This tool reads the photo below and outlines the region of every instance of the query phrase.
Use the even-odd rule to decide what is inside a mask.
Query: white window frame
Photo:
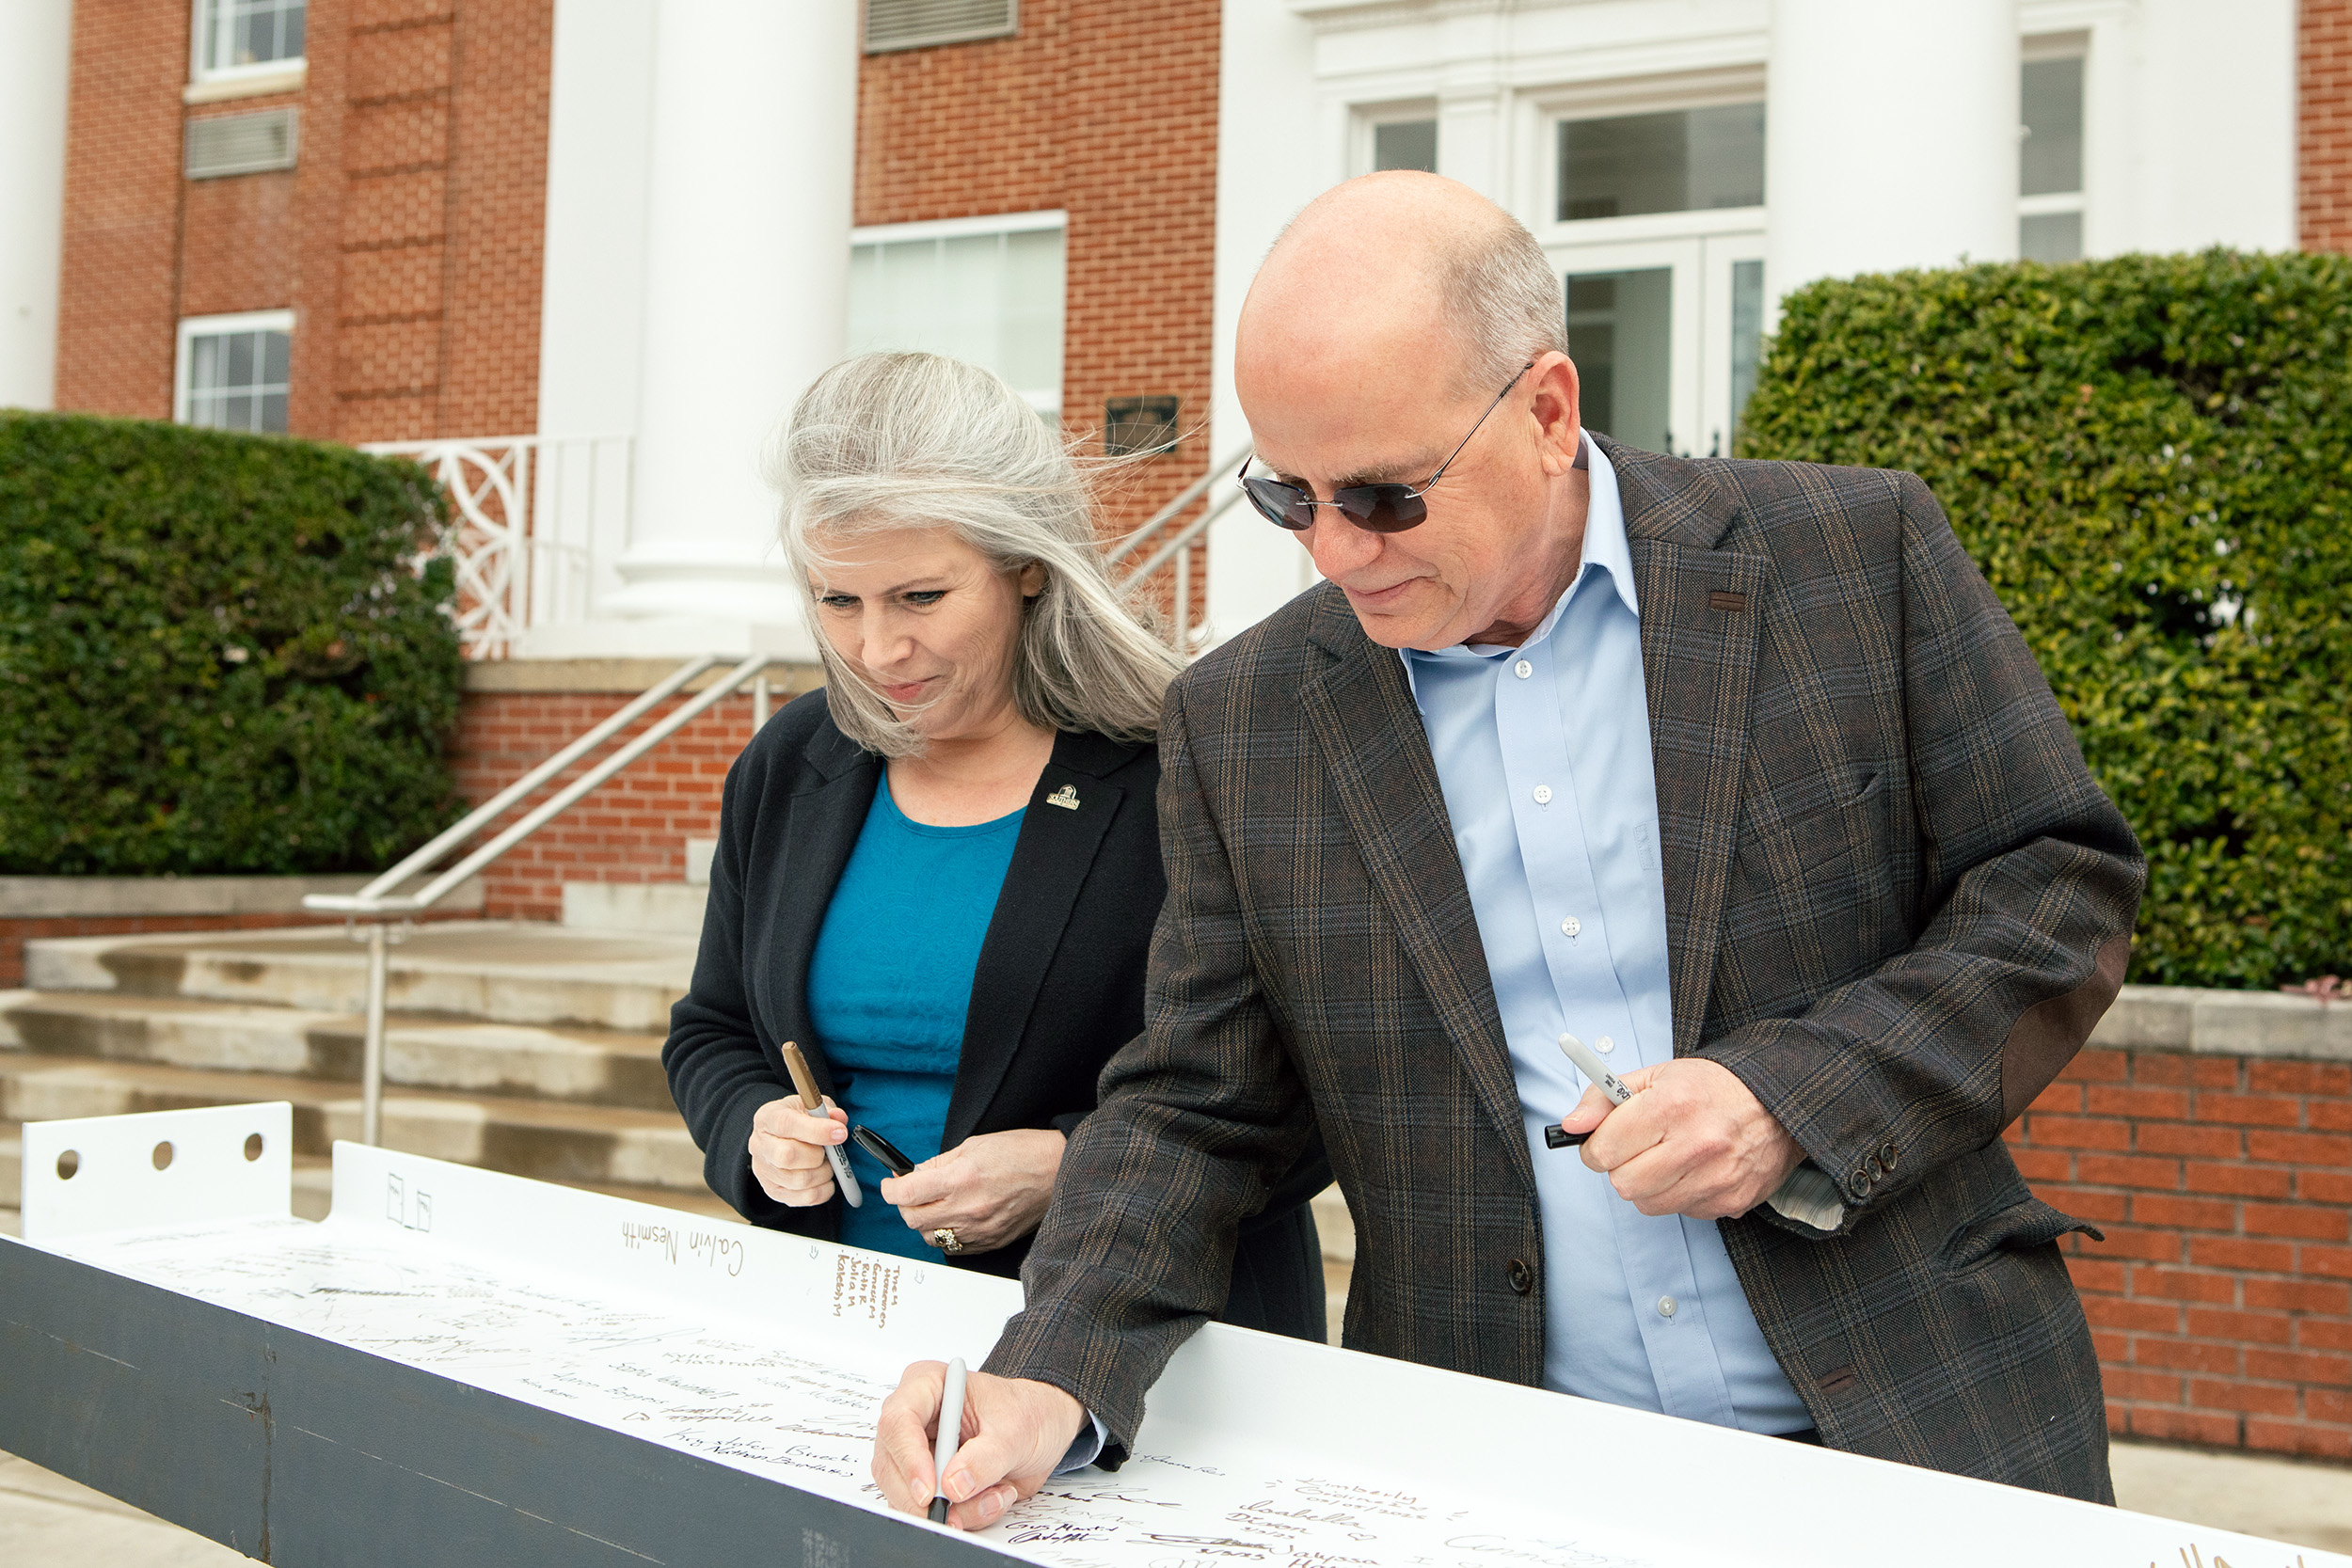
[[[216,99],[301,89],[307,79],[308,16],[306,5],[305,55],[243,66],[208,67],[205,63],[206,45],[214,9],[223,0],[192,0],[189,86],[183,99],[192,103],[212,101]]]
[[[2024,37],[2021,40],[2021,63],[2071,58],[2082,60],[2083,93],[2081,182],[2075,191],[2020,197],[2018,210],[2019,222],[2029,216],[2074,214],[2083,215],[2084,257],[2093,255],[2090,241],[2089,191],[2094,161],[2092,149],[2093,120],[2091,110],[2091,36],[2087,29]]]
[[[1437,134],[1442,159],[1443,130],[1439,101],[1433,97],[1351,105],[1347,166],[1350,178],[1373,172],[1376,132],[1381,125],[1427,120],[1437,125]]]
[[[173,423],[188,424],[192,390],[189,382],[192,366],[192,341],[197,338],[246,331],[280,331],[292,338],[295,325],[295,312],[291,309],[182,318],[177,330],[174,376]]]
[[[1067,272],[1067,211],[1058,209],[883,225],[856,226],[850,236],[852,252],[860,246],[991,236],[1052,230],[1064,232],[1064,277],[1063,306],[1065,366],[1067,359],[1068,292]],[[1058,383],[1050,405],[1032,390],[1023,394],[1041,416],[1058,420],[1063,409],[1065,389]]]

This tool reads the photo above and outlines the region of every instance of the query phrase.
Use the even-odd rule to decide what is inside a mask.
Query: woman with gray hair
[[[729,773],[698,963],[662,1053],[675,1097],[705,1154],[709,1185],[755,1224],[1014,1275],[1050,1199],[1066,1135],[1093,1107],[1095,1080],[1113,1051],[1140,1033],[1148,941],[1164,895],[1154,801],[1159,704],[1181,663],[1113,585],[1098,550],[1085,479],[1057,435],[996,375],[936,355],[854,357],[822,375],[798,403],[772,459],[792,578],[804,591],[829,684],[788,706],[755,738]],[[1224,1320],[1319,1340],[1326,1337],[1319,1251],[1306,1201],[1330,1179],[1319,1142],[1276,1190],[1238,1247]],[[825,1103],[814,1117],[793,1096],[785,1042],[797,1042]]]

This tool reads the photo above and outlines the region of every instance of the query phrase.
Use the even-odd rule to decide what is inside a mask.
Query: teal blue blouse
[[[811,958],[806,987],[810,1016],[832,1073],[835,1098],[853,1124],[871,1127],[918,1164],[940,1153],[977,959],[1016,844],[1023,812],[974,826],[940,827],[914,822],[896,807],[885,777],[880,782],[856,845],[833,895]],[[866,1196],[863,1208],[844,1208],[840,1240],[848,1245],[912,1257],[936,1256],[876,1190],[888,1172],[853,1143],[844,1147]]]

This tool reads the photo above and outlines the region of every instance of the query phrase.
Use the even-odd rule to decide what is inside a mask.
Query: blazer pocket
[[[2081,1232],[2102,1242],[2105,1235],[2091,1224],[2068,1215],[2042,1200],[2029,1197],[1980,1216],[1953,1231],[1945,1247],[1947,1269],[1955,1274],[1983,1263],[1997,1254],[2042,1246],[2072,1232]]]
[[[1769,874],[1772,865],[1792,866],[1800,876],[1853,858],[1880,841],[1879,821],[1887,793],[1884,770],[1871,770],[1842,798],[1761,828],[1748,840],[1759,869]]]

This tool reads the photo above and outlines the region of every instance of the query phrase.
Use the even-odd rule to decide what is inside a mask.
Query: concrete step
[[[477,1099],[448,1091],[408,1089],[385,1095],[382,1139],[389,1148],[544,1180],[703,1193],[702,1158],[675,1112],[526,1100]],[[361,1101],[354,1088],[311,1078],[259,1073],[229,1074],[170,1067],[9,1052],[0,1054],[0,1120],[10,1122],[283,1100],[293,1104],[296,1153],[326,1156],[334,1139],[358,1137]]]
[[[0,991],[0,1050],[230,1072],[263,1072],[357,1084],[363,1048],[364,1019],[358,1014],[103,991]],[[394,1015],[386,1031],[385,1077],[387,1085],[674,1111],[660,1059],[661,1035]]]
[[[664,1031],[670,1008],[689,984],[696,945],[691,939],[655,932],[623,935],[521,922],[449,922],[413,928],[390,952],[387,998],[390,1009],[513,1024],[578,1025],[625,1031]],[[31,990],[101,991],[145,997],[183,997],[346,1014],[365,1009],[365,950],[339,927],[263,932],[47,939],[26,942],[26,977]]]
[[[565,929],[606,934],[658,934],[699,942],[708,887],[689,882],[615,883],[567,882],[563,889],[563,925]]]

